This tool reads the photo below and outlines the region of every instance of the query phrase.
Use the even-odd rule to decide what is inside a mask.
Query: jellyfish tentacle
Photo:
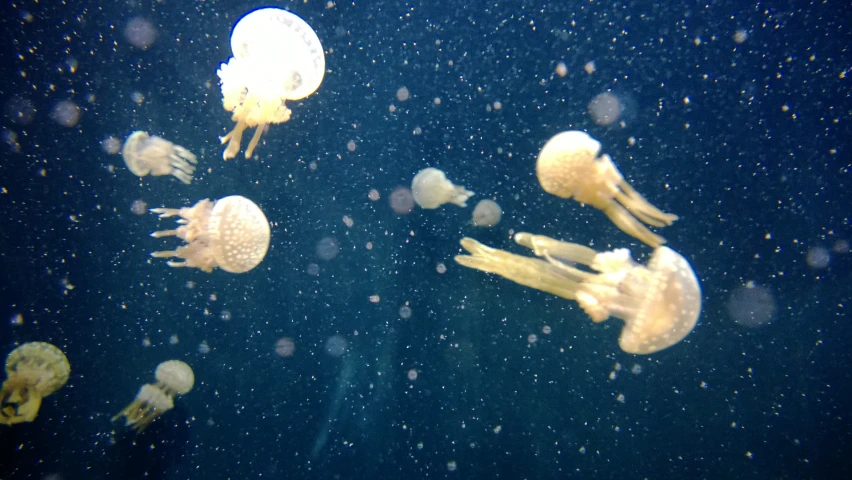
[[[263,122],[259,123],[245,152],[245,158],[248,159],[252,157],[253,151],[256,147],[261,137],[266,126],[266,123]]]

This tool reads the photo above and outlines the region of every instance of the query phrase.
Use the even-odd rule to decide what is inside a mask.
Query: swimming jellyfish
[[[151,137],[144,131],[134,131],[125,141],[122,151],[122,156],[129,170],[138,177],[143,177],[149,174],[155,176],[172,175],[185,184],[190,184],[197,164],[196,156],[183,147],[174,144],[160,137],[155,136]]]
[[[36,418],[43,398],[55,392],[67,382],[70,374],[70,365],[64,353],[54,345],[44,342],[31,342],[20,345],[9,354],[5,363],[7,378],[0,390],[0,424],[10,425],[25,422],[31,422]]]
[[[461,207],[467,207],[466,200],[474,194],[463,187],[455,185],[447,179],[443,171],[431,167],[422,170],[416,174],[412,182],[412,191],[414,199],[421,208],[428,209],[434,209],[446,203],[452,203]]]
[[[627,248],[599,253],[587,247],[527,233],[517,233],[514,237],[517,244],[530,248],[538,258],[525,257],[485,246],[471,238],[463,238],[460,245],[471,254],[455,256],[455,261],[466,267],[497,274],[517,283],[568,299],[576,300],[594,322],[601,322],[612,316],[623,319],[625,323],[619,338],[620,349],[633,354],[650,354],[676,344],[692,331],[700,314],[701,306],[701,290],[697,279],[689,263],[681,255],[666,247],[656,247],[646,266],[634,263]],[[591,271],[576,269],[571,263],[586,265]]]
[[[536,167],[536,172],[542,188],[549,193],[567,199],[572,198],[581,203],[590,205],[603,211],[621,230],[648,245],[655,248],[665,243],[665,239],[651,232],[642,223],[657,227],[669,226],[679,217],[662,212],[648,202],[626,182],[607,154],[600,155],[600,143],[584,132],[576,131],[566,131],[553,136],[540,151]]]
[[[184,395],[193,389],[194,381],[194,374],[190,366],[179,360],[169,360],[159,364],[155,372],[156,383],[143,385],[132,402],[124,409],[112,418],[114,422],[122,416],[126,418],[125,426],[132,426],[137,433],[144,430],[157,418],[175,406],[173,402],[175,395]]]
[[[185,261],[179,262],[170,260],[166,263],[171,267],[187,267],[198,268],[209,273],[217,267],[232,273],[243,273],[253,269],[261,262],[267,253],[270,241],[270,226],[263,212],[253,201],[241,196],[228,196],[214,202],[208,199],[201,200],[193,206],[178,209],[168,208],[154,208],[149,210],[163,218],[177,216],[182,217],[176,222],[182,225],[176,229],[152,232],[151,236],[157,238],[168,236],[176,236],[188,243],[174,250],[152,252],[151,256],[158,258],[178,257]]]
[[[312,94],[322,82],[325,71],[325,62],[323,48],[315,32],[304,20],[292,13],[278,8],[261,8],[244,15],[234,27],[230,40],[232,56],[227,63],[221,64],[217,73],[220,79],[224,108],[233,113],[232,119],[237,125],[221,141],[228,144],[222,155],[225,160],[235,157],[240,148],[242,134],[248,126],[257,128],[245,152],[245,157],[250,158],[267,124],[288,122],[292,112],[284,103],[288,100],[299,100]]]

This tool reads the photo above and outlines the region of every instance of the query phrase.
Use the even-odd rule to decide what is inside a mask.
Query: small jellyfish
[[[627,249],[599,252],[585,246],[559,241],[548,237],[520,232],[514,235],[515,242],[530,249],[538,258],[531,258],[488,247],[470,238],[464,238],[460,245],[471,254],[454,257],[456,262],[466,267],[497,274],[516,283],[576,301],[594,322],[603,322],[611,316],[622,319],[625,323],[619,338],[619,346],[626,352],[634,354],[650,354],[669,347],[679,342],[694,329],[701,310],[701,289],[694,272],[686,259],[667,247],[656,247],[646,266],[635,263]],[[592,271],[577,269],[572,264],[586,265]]]
[[[604,126],[609,126],[616,122],[621,118],[624,108],[616,95],[608,92],[604,92],[594,97],[588,105],[588,110],[594,122],[599,125]]]
[[[0,424],[9,425],[32,421],[36,418],[43,398],[55,392],[67,382],[70,374],[70,365],[64,353],[54,345],[44,342],[30,342],[19,346],[8,355],[5,365],[7,377],[0,390]]]
[[[427,209],[434,209],[446,203],[452,203],[461,207],[467,207],[466,200],[475,194],[463,187],[457,186],[447,179],[443,171],[431,167],[422,170],[416,174],[412,182],[411,188],[415,202],[422,208]]]
[[[138,177],[143,177],[149,174],[155,176],[172,175],[185,184],[190,184],[197,164],[196,156],[183,147],[174,144],[160,137],[155,136],[151,137],[144,131],[134,131],[125,141],[122,151],[122,156],[129,170]]]
[[[198,268],[208,273],[217,267],[231,273],[242,273],[250,271],[260,263],[267,253],[270,241],[270,226],[263,212],[253,201],[241,196],[230,196],[214,201],[206,199],[200,201],[193,206],[178,209],[166,208],[154,208],[149,210],[163,218],[177,216],[181,217],[178,223],[182,225],[176,229],[153,232],[150,236],[157,238],[168,236],[176,236],[188,243],[173,250],[152,252],[151,256],[158,258],[178,257],[185,261],[179,262],[170,260],[166,263],[171,267],[187,267]]]
[[[474,226],[481,227],[494,227],[499,223],[502,217],[502,209],[497,203],[489,199],[483,199],[475,206],[472,216],[472,222]]]
[[[125,426],[131,426],[138,433],[144,430],[157,418],[174,407],[173,398],[177,395],[184,395],[193,389],[194,381],[194,374],[190,366],[179,360],[170,360],[159,364],[155,372],[156,384],[144,384],[140,389],[135,399],[124,409],[111,419],[115,421],[122,417],[126,418]]]
[[[679,217],[661,211],[652,205],[630,186],[615,166],[608,154],[600,155],[600,143],[584,132],[567,130],[552,137],[541,150],[537,159],[536,172],[542,188],[547,192],[565,199],[574,198],[577,202],[590,205],[603,211],[621,230],[655,249],[665,243],[665,239],[651,232],[642,223],[657,227],[669,226]]]
[[[224,109],[233,113],[231,118],[237,125],[221,141],[228,144],[222,155],[225,160],[235,157],[239,150],[243,133],[247,127],[257,127],[244,156],[250,158],[267,124],[288,122],[292,113],[284,101],[302,99],[315,92],[322,82],[325,71],[325,60],[322,46],[314,30],[302,19],[293,13],[277,8],[261,8],[248,13],[239,20],[232,32],[230,42],[233,57],[226,63],[221,64],[217,73],[220,78]]]

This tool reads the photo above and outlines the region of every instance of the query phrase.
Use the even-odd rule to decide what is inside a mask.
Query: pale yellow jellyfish
[[[233,113],[232,119],[237,125],[221,141],[228,144],[222,155],[225,160],[235,157],[240,149],[241,137],[247,127],[257,128],[245,152],[245,157],[250,158],[267,124],[288,122],[292,111],[285,105],[285,101],[302,99],[316,91],[323,79],[325,71],[325,62],[323,48],[315,32],[304,20],[292,13],[278,8],[263,8],[253,11],[242,17],[235,26],[230,40],[233,57],[226,63],[221,64],[217,73],[220,79],[224,108]]]
[[[177,216],[181,217],[178,223],[182,225],[174,230],[157,231],[151,234],[152,237],[178,236],[188,244],[171,251],[158,251],[151,254],[155,258],[179,257],[183,262],[171,261],[166,262],[171,267],[187,267],[198,268],[208,273],[217,267],[232,273],[243,273],[255,268],[263,259],[267,253],[270,241],[270,226],[263,212],[253,201],[241,196],[228,196],[214,202],[208,199],[201,200],[193,206],[178,209],[166,208],[156,208],[149,210],[163,218]]]
[[[184,395],[193,389],[194,382],[194,374],[190,366],[179,360],[170,360],[159,364],[155,373],[156,383],[143,385],[132,402],[118,414],[113,417],[112,422],[123,416],[126,418],[126,426],[131,426],[139,433],[146,428],[157,418],[167,411],[173,408],[175,395]]]
[[[134,131],[125,141],[122,151],[122,156],[129,170],[138,177],[143,177],[149,174],[155,176],[172,175],[185,184],[190,184],[197,164],[196,156],[183,147],[174,144],[160,137],[155,136],[151,137],[144,131]]]
[[[443,171],[431,167],[422,170],[416,174],[413,180],[411,189],[415,201],[421,208],[428,209],[434,209],[446,203],[452,203],[461,207],[466,207],[466,200],[474,194],[463,187],[457,186],[447,179]]]
[[[43,398],[55,392],[67,382],[70,374],[70,365],[64,353],[53,344],[42,342],[30,342],[19,346],[9,354],[6,360],[6,368],[7,378],[0,390],[0,424],[10,425],[25,422],[31,422],[36,418]]]
[[[556,135],[547,142],[539,154],[536,167],[537,176],[543,189],[549,193],[567,199],[572,198],[581,203],[590,205],[603,211],[621,230],[648,245],[655,248],[665,243],[665,239],[651,232],[642,223],[657,227],[667,226],[677,219],[676,215],[664,213],[649,203],[626,182],[607,154],[600,155],[600,143],[584,132],[576,131],[566,131]]]
[[[470,238],[464,238],[460,245],[471,254],[455,256],[455,261],[464,266],[500,275],[517,283],[569,299],[576,300],[594,322],[601,322],[612,316],[623,319],[625,323],[619,338],[620,349],[633,354],[650,354],[676,344],[693,330],[701,311],[701,290],[697,279],[689,263],[681,255],[666,247],[656,248],[645,267],[632,261],[629,250],[621,249],[599,253],[587,247],[527,233],[518,233],[513,237],[517,243],[531,249],[538,258],[526,257],[488,247]],[[569,265],[574,263],[588,266],[591,271],[581,270]]]
[[[494,227],[501,221],[502,215],[502,210],[499,204],[492,200],[488,199],[482,199],[476,206],[472,214],[472,225],[479,227]]]

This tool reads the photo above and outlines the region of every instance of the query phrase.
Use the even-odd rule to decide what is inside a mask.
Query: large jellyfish
[[[54,345],[44,342],[31,342],[20,345],[8,355],[6,362],[7,379],[0,390],[0,424],[10,425],[25,422],[31,422],[36,418],[43,398],[55,392],[67,382],[70,374],[70,365],[64,353]]]
[[[152,252],[152,256],[158,258],[179,257],[184,262],[170,261],[166,263],[171,267],[189,267],[198,268],[208,273],[217,267],[232,273],[244,273],[256,267],[263,259],[267,253],[270,241],[270,226],[262,210],[253,201],[241,196],[228,196],[214,202],[207,199],[201,200],[193,206],[178,209],[168,208],[154,208],[150,210],[161,218],[179,216],[178,223],[182,225],[176,229],[153,232],[151,236],[157,238],[168,236],[177,236],[188,243],[173,250]]]
[[[633,354],[650,354],[676,344],[692,331],[700,314],[701,306],[701,290],[697,279],[689,263],[681,255],[666,247],[656,248],[645,267],[632,261],[629,250],[621,249],[599,253],[585,246],[555,240],[545,236],[517,233],[514,237],[516,243],[531,249],[538,258],[526,257],[488,247],[470,238],[464,238],[460,245],[471,254],[456,256],[455,261],[464,266],[500,275],[519,284],[577,301],[594,322],[601,322],[613,316],[625,321],[619,340],[620,349]],[[589,266],[590,271],[574,268],[573,263]]]
[[[245,157],[250,158],[267,124],[288,122],[292,111],[285,105],[285,101],[302,99],[313,93],[321,84],[325,71],[325,60],[322,46],[314,30],[297,15],[279,8],[262,8],[251,12],[240,19],[234,28],[230,41],[233,57],[226,63],[221,64],[217,73],[220,79],[224,108],[231,112],[235,127],[221,139],[223,144],[228,144],[222,155],[225,160],[235,157],[240,149],[242,135],[247,127],[257,127],[245,153]]]

